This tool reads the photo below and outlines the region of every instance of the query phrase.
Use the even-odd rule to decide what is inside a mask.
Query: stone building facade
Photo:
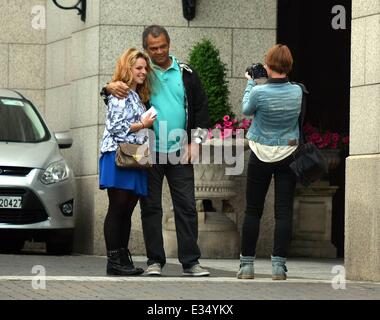
[[[345,254],[345,262],[348,279],[380,280],[380,107],[380,0],[353,0],[352,38],[352,58],[350,128],[350,155],[347,160],[346,179]]]
[[[77,252],[89,254],[104,254],[103,227],[104,216],[107,208],[106,192],[98,190],[98,166],[99,142],[104,127],[105,107],[99,96],[100,88],[110,80],[117,57],[128,47],[141,48],[141,35],[144,27],[150,24],[161,24],[167,28],[171,37],[171,52],[186,62],[190,47],[203,38],[210,38],[220,50],[222,60],[227,64],[230,95],[230,100],[236,114],[240,114],[241,97],[245,86],[244,69],[253,62],[262,60],[265,53],[276,41],[277,0],[197,0],[196,18],[189,22],[183,17],[181,1],[173,0],[142,0],[137,2],[129,0],[87,0],[87,20],[83,23],[73,10],[67,11],[59,9],[49,0],[0,0],[1,19],[0,24],[0,86],[18,90],[33,101],[43,114],[51,129],[58,131],[70,130],[74,140],[73,148],[63,151],[75,171],[78,192],[75,248]],[[380,280],[380,237],[379,233],[380,217],[380,139],[380,115],[378,108],[380,97],[380,0],[353,0],[351,120],[351,155],[347,161],[346,216],[346,264],[348,277],[352,279]],[[266,206],[259,250],[262,256],[270,254],[272,244],[273,188],[270,189]],[[145,254],[139,215],[139,207],[135,209],[131,242],[133,254]],[[234,219],[240,229],[244,207],[244,191],[245,173],[238,177],[240,189],[232,203],[237,213]],[[166,219],[170,213],[170,197],[166,189],[163,202]],[[74,4],[69,0],[60,0],[61,4]]]

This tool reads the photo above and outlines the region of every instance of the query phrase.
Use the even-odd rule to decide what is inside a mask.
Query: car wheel
[[[52,233],[49,238],[46,242],[46,250],[48,254],[55,255],[69,255],[72,253],[73,249],[73,233],[70,229],[69,231],[59,231],[55,233]]]
[[[16,239],[10,239],[12,240],[4,241],[4,240],[0,242],[0,253],[5,254],[12,254],[19,253],[22,249],[24,246],[24,240],[19,239],[15,240]]]

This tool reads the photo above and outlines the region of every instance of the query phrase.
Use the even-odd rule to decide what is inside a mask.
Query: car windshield
[[[47,130],[33,107],[27,101],[8,98],[0,98],[0,141],[19,142],[39,142],[45,140],[49,137]]]

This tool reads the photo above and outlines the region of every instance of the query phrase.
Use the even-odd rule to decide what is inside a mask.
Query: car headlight
[[[51,163],[48,167],[43,173],[41,177],[41,182],[45,184],[50,184],[60,182],[66,180],[69,176],[69,169],[65,161],[66,160],[62,160],[57,162]]]

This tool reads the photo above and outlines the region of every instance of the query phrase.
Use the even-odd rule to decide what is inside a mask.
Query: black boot
[[[130,251],[126,248],[121,248],[122,261],[126,269],[127,269],[132,273],[135,275],[139,275],[143,273],[145,271],[141,268],[136,268],[133,263],[132,258]]]
[[[122,276],[139,275],[144,272],[143,271],[142,269],[138,268],[134,268],[133,263],[128,263],[129,259],[125,259],[127,255],[124,249],[118,249],[116,250],[108,251],[107,254],[107,275],[117,275]]]

